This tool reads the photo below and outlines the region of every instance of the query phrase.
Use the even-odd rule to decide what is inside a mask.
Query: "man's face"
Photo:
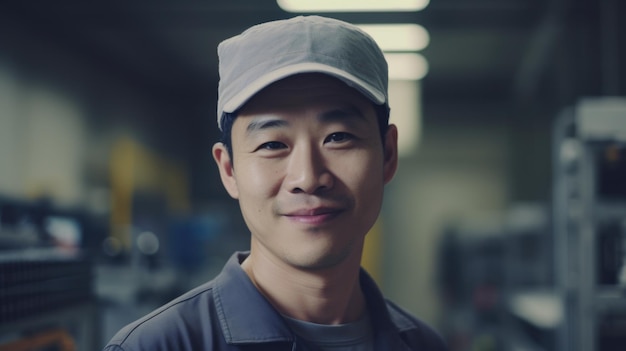
[[[304,74],[285,79],[266,88],[246,104],[234,122],[232,130],[232,161],[222,143],[215,144],[214,153],[224,185],[231,196],[238,199],[244,219],[252,234],[252,249],[295,267],[307,269],[329,268],[347,259],[360,259],[364,238],[378,216],[382,201],[384,185],[394,176],[397,162],[396,142],[397,130],[391,125],[382,146],[374,107],[366,98],[336,79],[320,74]]]

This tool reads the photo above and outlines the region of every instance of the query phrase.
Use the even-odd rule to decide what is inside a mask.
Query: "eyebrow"
[[[355,117],[359,117],[357,118],[365,121],[365,117],[360,110],[352,106],[347,106],[334,109],[322,113],[317,117],[320,121],[325,123],[342,121],[343,122],[351,120]],[[288,121],[281,119],[260,119],[251,121],[246,128],[246,134],[252,134],[267,129],[285,127],[289,125]]]
[[[251,134],[265,129],[283,127],[290,125],[287,121],[280,119],[262,119],[260,120],[254,120],[249,123],[246,129],[247,134]]]

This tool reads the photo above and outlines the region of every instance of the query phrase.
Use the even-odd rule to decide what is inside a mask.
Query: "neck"
[[[253,246],[249,257],[242,263],[242,267],[255,285],[259,290],[281,314],[296,319],[321,324],[341,324],[355,321],[363,316],[365,309],[365,301],[360,287],[359,280],[360,257],[354,258],[349,258],[344,262],[330,268],[308,270],[291,266],[282,261],[274,260],[269,256],[255,251]]]

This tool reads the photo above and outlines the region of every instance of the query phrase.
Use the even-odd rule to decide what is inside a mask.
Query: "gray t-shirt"
[[[287,323],[297,335],[316,346],[321,350],[326,351],[374,351],[374,343],[371,323],[368,315],[353,323],[334,325],[326,325],[307,322],[290,318],[285,316]]]

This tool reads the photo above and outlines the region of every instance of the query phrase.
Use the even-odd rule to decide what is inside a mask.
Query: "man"
[[[387,66],[381,51],[371,38],[352,25],[328,18],[308,16],[258,25],[219,45],[220,79],[218,103],[218,125],[223,133],[223,140],[212,149],[226,191],[239,202],[243,217],[251,233],[250,253],[236,253],[214,280],[191,291],[121,330],[104,350],[410,350],[433,351],[445,350],[442,341],[432,330],[392,303],[384,300],[375,284],[360,267],[365,236],[376,220],[381,207],[384,185],[391,180],[397,168],[397,128],[388,124]]]

